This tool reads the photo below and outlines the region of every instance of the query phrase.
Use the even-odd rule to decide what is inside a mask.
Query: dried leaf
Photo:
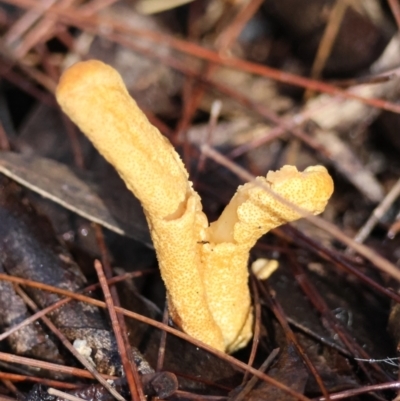
[[[52,340],[44,331],[40,325],[32,323],[21,328],[7,338],[8,343],[11,348],[16,354],[30,357],[34,357],[58,363],[65,363],[56,346]],[[0,309],[0,330],[4,332],[29,317],[29,313],[25,304],[15,291],[12,284],[4,281],[0,281],[0,303],[2,307]],[[0,261],[0,273],[4,273],[3,267]]]
[[[0,182],[1,187],[0,196],[0,219],[2,223],[0,227],[0,262],[3,266],[5,271],[10,275],[54,286],[74,292],[82,290],[86,282],[84,275],[63,244],[58,242],[50,224],[43,216],[38,215],[28,203],[21,200],[19,187],[15,184],[10,185],[6,183]],[[119,372],[122,368],[114,335],[99,308],[82,302],[72,301],[51,312],[49,316],[52,321],[71,342],[78,340],[84,340],[96,367],[99,372],[114,375]],[[60,300],[63,296],[29,287],[25,290],[40,308],[45,308]],[[132,357],[142,374],[155,373],[136,349],[132,347]]]
[[[128,236],[147,245],[152,247],[147,225],[140,204],[123,186],[116,191],[108,187],[115,184],[102,182],[95,184],[81,173],[75,172],[67,166],[49,159],[23,155],[10,152],[0,152],[0,172],[24,186],[89,220],[97,223],[119,234]]]

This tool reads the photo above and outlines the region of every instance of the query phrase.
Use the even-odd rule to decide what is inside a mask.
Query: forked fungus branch
[[[220,350],[232,352],[245,346],[251,340],[253,316],[249,290],[247,265],[250,250],[261,236],[273,228],[301,217],[299,213],[280,201],[269,191],[265,191],[265,186],[285,199],[313,214],[321,213],[333,191],[333,182],[326,169],[321,166],[308,167],[302,174],[294,166],[285,166],[277,172],[269,172],[266,177],[258,177],[256,181],[241,186],[218,220],[210,225],[202,210],[201,199],[193,189],[184,165],[171,144],[148,120],[131,97],[117,71],[99,61],[92,60],[75,64],[62,75],[56,94],[58,102],[66,114],[75,122],[101,153],[116,169],[128,187],[141,202],[147,219],[163,279],[167,289],[170,313],[174,321],[188,334]]]

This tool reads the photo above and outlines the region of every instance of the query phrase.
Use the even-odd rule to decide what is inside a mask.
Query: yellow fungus
[[[100,152],[116,169],[128,187],[141,202],[147,219],[159,263],[161,274],[166,286],[171,317],[186,333],[218,349],[233,352],[245,346],[251,338],[253,316],[249,289],[247,264],[250,250],[261,236],[274,227],[302,217],[299,213],[277,199],[272,192],[313,214],[322,212],[333,190],[333,181],[323,166],[310,167],[300,174],[295,167],[287,166],[276,172],[272,172],[240,187],[218,220],[209,226],[207,218],[203,212],[200,197],[193,189],[186,170],[179,156],[166,138],[150,123],[129,94],[119,74],[111,67],[99,61],[92,60],[75,64],[62,75],[56,93],[57,100],[64,111],[80,128]]]
[[[254,275],[260,280],[265,280],[269,278],[277,269],[279,266],[279,262],[274,259],[270,259],[260,258],[256,260],[251,264],[251,269]]]

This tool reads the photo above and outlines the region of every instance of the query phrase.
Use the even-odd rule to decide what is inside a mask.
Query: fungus
[[[251,264],[251,270],[254,275],[260,280],[265,280],[269,278],[278,268],[279,267],[279,263],[277,260],[273,259],[260,258],[256,260]]]
[[[247,265],[250,250],[261,236],[274,227],[302,217],[299,213],[277,199],[272,192],[313,214],[322,212],[333,190],[333,181],[323,166],[308,167],[302,174],[293,166],[284,166],[280,171],[272,172],[240,187],[218,220],[209,226],[207,218],[203,212],[200,197],[193,189],[186,170],[180,158],[168,140],[150,123],[129,94],[118,72],[111,67],[99,61],[92,60],[72,65],[61,77],[56,93],[57,100],[63,110],[82,130],[108,162],[112,164],[130,189],[142,204],[157,255],[162,277],[166,286],[170,314],[175,323],[190,335],[220,350],[232,352],[245,346],[252,336],[252,310],[249,290]],[[265,192],[265,185],[272,190]]]

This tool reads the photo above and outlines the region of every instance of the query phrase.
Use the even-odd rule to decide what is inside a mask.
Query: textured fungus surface
[[[316,214],[322,212],[333,190],[333,181],[323,166],[308,167],[302,174],[294,166],[285,166],[277,172],[272,172],[240,187],[218,220],[210,225],[202,210],[200,197],[193,189],[186,170],[179,156],[166,138],[150,123],[129,94],[118,72],[99,61],[92,60],[75,64],[63,74],[56,92],[57,100],[64,111],[90,139],[100,152],[116,169],[128,187],[142,203],[156,251],[161,273],[167,289],[170,313],[174,321],[188,334],[218,349],[232,352],[245,346],[251,338],[253,317],[249,290],[247,265],[250,250],[261,236],[273,228],[302,217],[302,213],[291,207],[290,202],[309,213]]]

